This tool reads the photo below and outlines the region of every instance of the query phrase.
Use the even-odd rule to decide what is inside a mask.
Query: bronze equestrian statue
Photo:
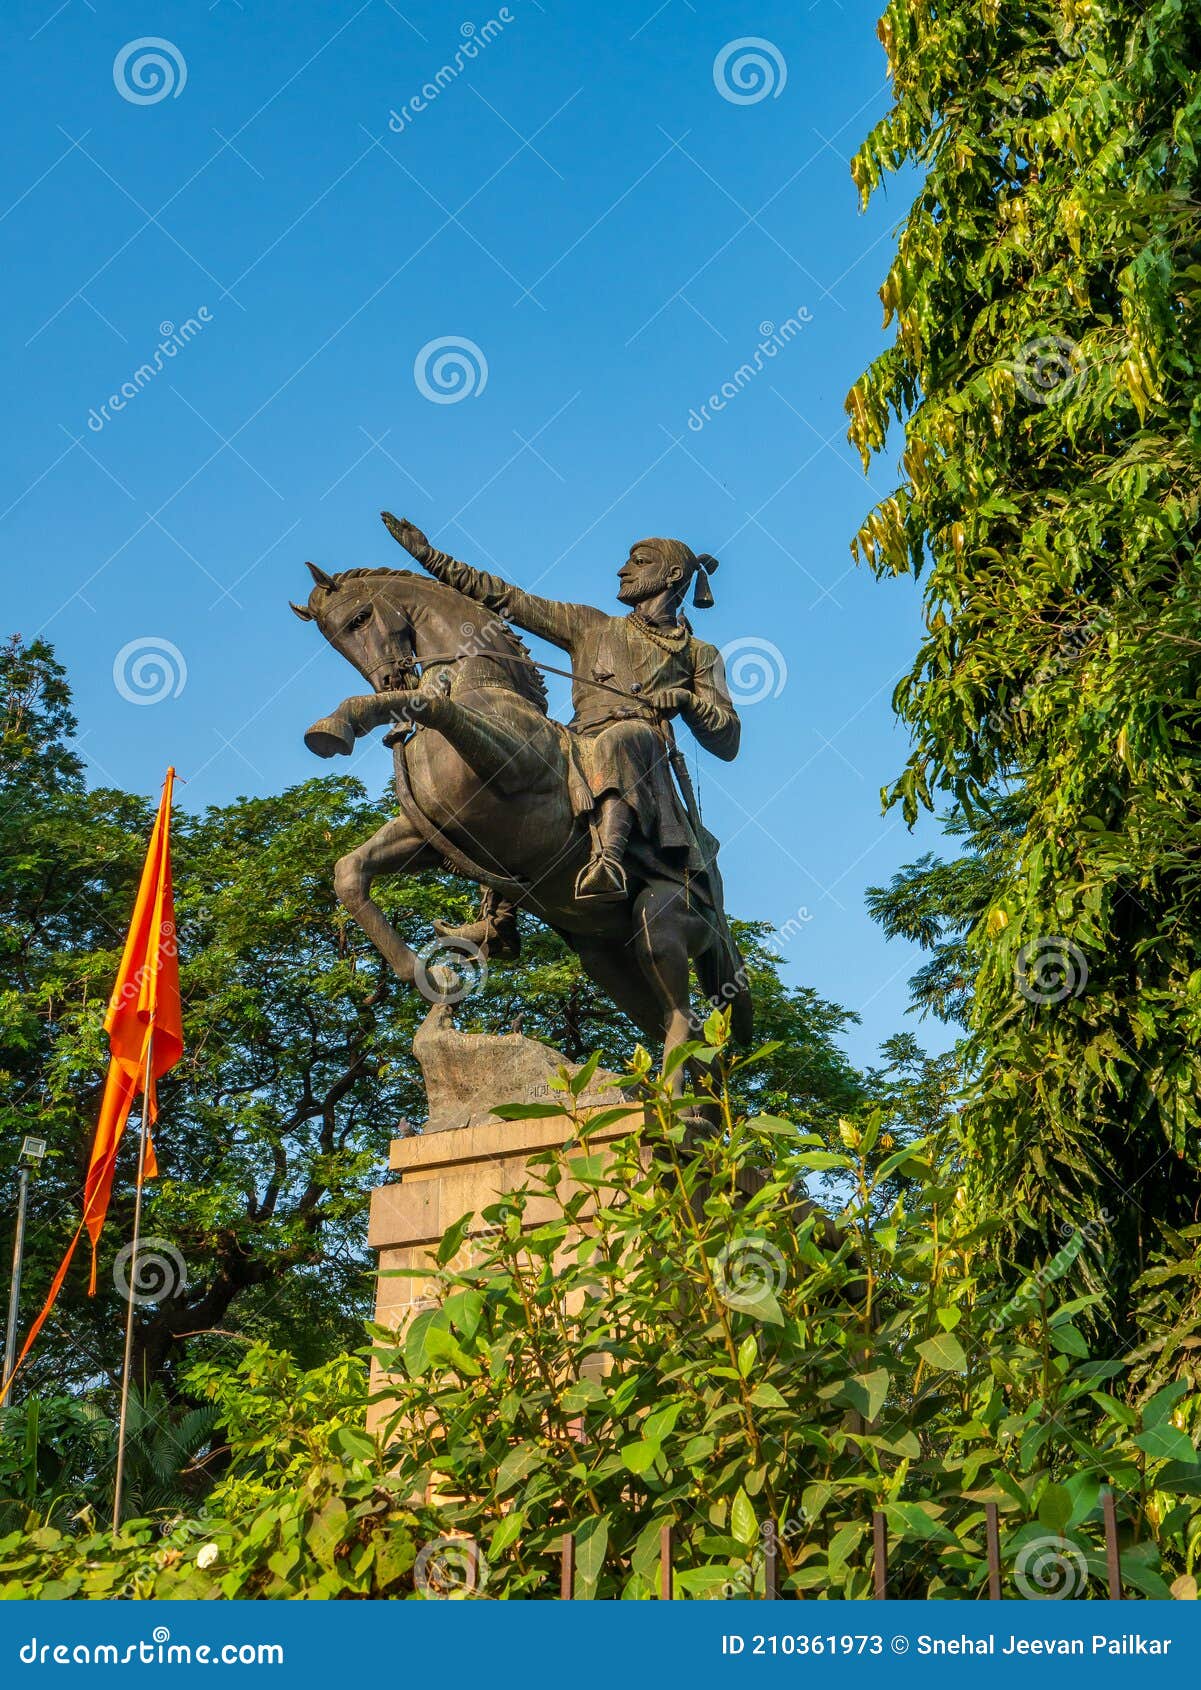
[[[382,513],[390,533],[435,579],[404,570],[352,569],[331,575],[309,563],[315,584],[305,607],[293,605],[367,680],[374,692],[349,698],[304,736],[310,749],[324,758],[351,751],[356,738],[388,723],[401,814],[336,864],[335,883],[339,898],[404,982],[414,982],[420,962],[369,895],[375,878],[445,864],[485,888],[479,919],[466,927],[437,929],[471,954],[516,955],[516,907],[538,915],[576,951],[585,970],[665,1054],[699,1029],[688,989],[690,959],[710,1004],[731,1008],[735,1036],[751,1038],[751,1007],[745,972],[726,920],[714,838],[702,826],[670,724],[678,714],[705,747],[729,761],[738,751],[740,728],[716,649],[694,637],[680,609],[694,577],[696,605],[712,604],[707,580],[717,562],[676,540],[652,539],[636,543],[618,574],[625,617],[536,596],[437,551],[413,524]],[[551,719],[538,667],[510,622],[570,653],[575,713],[569,728]]]

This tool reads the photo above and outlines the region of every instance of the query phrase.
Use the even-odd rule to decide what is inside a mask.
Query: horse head
[[[306,605],[290,606],[301,620],[316,622],[321,633],[364,677],[376,693],[416,690],[420,665],[456,663],[473,658],[488,668],[496,666],[505,684],[546,712],[546,690],[525,646],[506,621],[447,585],[410,571],[381,568],[352,569],[331,575],[311,563],[307,564],[315,582]]]
[[[405,579],[413,580],[409,572],[378,569],[351,569],[332,576],[311,562],[307,566],[315,580],[306,606],[292,603],[291,608],[300,619],[315,622],[320,632],[364,677],[375,692],[406,690],[416,687],[416,633],[404,589]]]

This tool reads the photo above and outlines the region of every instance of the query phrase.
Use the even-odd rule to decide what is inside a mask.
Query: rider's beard
[[[634,607],[666,591],[671,584],[665,577],[649,582],[644,577],[634,582],[621,582],[617,595],[619,602]]]

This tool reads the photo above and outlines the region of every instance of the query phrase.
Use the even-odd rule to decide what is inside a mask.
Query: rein
[[[476,657],[486,657],[502,662],[516,662],[541,671],[572,680],[576,684],[587,686],[610,693],[618,697],[645,705],[647,701],[644,695],[624,690],[609,683],[590,679],[576,675],[572,671],[536,659],[524,653],[498,653],[490,652],[462,652],[432,655],[415,659],[422,670],[433,665],[457,663]]]

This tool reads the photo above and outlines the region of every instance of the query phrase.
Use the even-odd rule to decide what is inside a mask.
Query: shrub
[[[309,1372],[258,1344],[233,1368],[194,1366],[188,1387],[211,1405],[229,1441],[229,1466],[201,1513],[131,1523],[114,1537],[84,1519],[71,1531],[41,1525],[0,1540],[0,1594],[56,1596],[552,1596],[563,1533],[576,1535],[578,1596],[640,1598],[655,1594],[661,1527],[672,1527],[678,1593],[692,1597],[748,1596],[762,1589],[764,1527],[774,1526],[785,1593],[856,1598],[871,1595],[870,1516],[883,1511],[891,1542],[890,1594],[972,1599],[986,1586],[985,1507],[996,1504],[1008,1594],[1104,1595],[1103,1486],[1116,1495],[1125,1587],[1146,1596],[1191,1595],[1201,1523],[1201,1465],[1190,1432],[1201,1406],[1188,1369],[1192,1274],[1160,1260],[1146,1276],[1147,1344],[1131,1357],[1090,1355],[1090,1297],[1064,1298],[1061,1258],[1098,1250],[1095,1235],[1073,1236],[1017,1289],[996,1279],[991,1246],[998,1218],[977,1213],[954,1116],[929,1138],[895,1144],[877,1112],[846,1119],[826,1139],[772,1116],[738,1118],[727,1101],[740,1059],[728,1058],[722,1017],[682,1055],[714,1077],[701,1097],[674,1098],[640,1052],[636,1072],[647,1099],[644,1130],[599,1147],[592,1137],[618,1118],[577,1109],[587,1070],[563,1090],[564,1146],[534,1159],[524,1187],[448,1230],[428,1271],[429,1304],[402,1333],[374,1332],[388,1422],[382,1440],[366,1433],[367,1353]],[[824,1182],[831,1220],[806,1197],[812,1180]]]

